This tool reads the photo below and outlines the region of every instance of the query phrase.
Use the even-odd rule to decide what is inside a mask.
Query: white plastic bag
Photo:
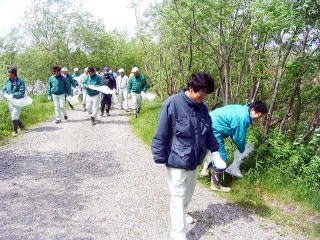
[[[237,177],[243,177],[240,168],[240,166],[243,161],[243,159],[249,155],[254,149],[254,145],[252,143],[248,143],[245,147],[245,151],[242,153],[241,154],[238,150],[234,152],[234,160],[233,162],[225,171],[231,175]]]
[[[73,95],[75,96],[70,97],[72,96],[67,96],[66,98],[70,104],[74,105],[75,104],[79,103],[79,95]]]
[[[20,99],[11,98],[10,100],[9,100],[11,104],[15,106],[20,107],[26,106],[32,104],[32,99],[28,96],[25,97]]]
[[[105,94],[112,94],[116,91],[110,89],[108,86],[91,86],[91,87],[90,89],[98,91]]]
[[[143,99],[150,101],[154,101],[154,100],[156,96],[156,94],[149,93],[141,92],[142,98]]]

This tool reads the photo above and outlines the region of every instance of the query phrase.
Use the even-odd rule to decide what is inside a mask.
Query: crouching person
[[[95,120],[96,120],[98,108],[99,108],[100,100],[100,92],[95,90],[91,89],[91,87],[96,86],[102,86],[102,79],[100,75],[96,74],[93,67],[88,67],[87,71],[88,75],[84,78],[83,82],[83,86],[87,94],[86,101],[86,110],[87,110],[91,117],[91,124],[94,125],[96,124]]]
[[[195,187],[197,175],[197,168],[202,162],[208,150],[212,152],[217,152],[219,147],[211,128],[211,119],[209,115],[207,107],[203,102],[207,95],[214,91],[214,82],[212,77],[206,73],[198,72],[200,73],[193,73],[188,83],[188,88],[177,94],[168,98],[163,105],[159,115],[159,122],[157,130],[152,140],[152,144],[151,148],[155,163],[161,164],[165,164],[167,169],[167,178],[171,196],[170,207],[171,224],[170,239],[179,240],[186,240],[186,218],[191,224],[192,218],[186,215],[186,209],[192,197]]]
[[[61,68],[57,66],[56,66],[52,68],[53,74],[49,79],[47,88],[48,94],[48,100],[53,100],[56,117],[56,124],[61,123],[61,113],[62,111],[65,120],[67,120],[68,119],[67,114],[65,103],[65,95],[69,96],[71,95],[71,91],[70,86],[68,83],[68,81],[65,77],[61,75]]]
[[[21,130],[25,128],[20,119],[21,108],[12,104],[10,100],[10,99],[14,98],[19,99],[23,98],[25,94],[25,85],[24,81],[17,77],[17,68],[15,67],[9,67],[8,70],[8,74],[9,78],[5,81],[5,86],[4,84],[3,92],[8,100],[9,109],[12,122],[13,128],[14,131],[13,136],[17,136],[18,134],[18,128],[19,126]]]
[[[258,101],[252,102],[254,103],[243,105],[236,105],[238,104],[223,106],[225,107],[218,108],[209,113],[212,121],[212,129],[213,133],[217,140],[219,144],[219,152],[222,159],[227,164],[227,154],[225,150],[224,143],[224,139],[230,137],[235,144],[240,153],[244,153],[246,146],[246,139],[248,127],[255,121],[259,120],[267,111],[265,103]],[[209,157],[209,162],[205,162],[203,169],[201,173],[204,176],[208,175],[208,169],[212,163],[211,186],[211,190],[216,191],[224,192],[228,192],[231,190],[229,187],[225,187],[221,185],[221,180],[223,173],[224,169],[219,168]]]

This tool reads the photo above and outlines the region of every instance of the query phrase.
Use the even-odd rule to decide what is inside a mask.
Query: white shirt
[[[121,89],[127,89],[128,81],[129,80],[127,76],[125,74],[123,77],[120,75],[116,78],[117,90],[118,92]]]

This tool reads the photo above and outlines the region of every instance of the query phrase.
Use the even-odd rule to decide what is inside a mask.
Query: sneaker
[[[56,119],[55,123],[58,124],[62,121],[57,119]]]
[[[68,120],[68,117],[66,116],[63,117],[65,118],[63,119]]]
[[[102,113],[100,113],[100,116],[103,117],[105,115]]]
[[[129,112],[129,109],[125,109],[126,112]]]
[[[12,137],[14,137],[18,136],[18,132],[13,132]]]
[[[82,112],[86,112],[86,109],[83,109]]]
[[[186,223],[188,224],[192,224],[196,222],[196,220],[188,214],[186,214]]]
[[[96,124],[95,121],[94,117],[91,117],[91,124],[94,125]]]
[[[110,113],[105,114],[108,116],[111,116]]]
[[[231,191],[231,188],[229,187],[224,187],[220,185],[211,185],[210,189],[213,191],[223,192],[227,193]]]

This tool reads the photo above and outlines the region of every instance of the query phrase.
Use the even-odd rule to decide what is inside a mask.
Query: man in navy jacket
[[[219,146],[212,132],[211,121],[207,107],[203,102],[206,96],[214,91],[214,82],[212,77],[206,73],[200,72],[198,73],[193,73],[188,83],[188,88],[181,92],[168,98],[163,105],[159,117],[159,121],[157,130],[152,140],[152,144],[151,148],[155,162],[159,164],[165,164],[167,168],[168,181],[171,197],[170,207],[171,223],[170,239],[181,240],[186,240],[186,221],[192,223],[192,218],[186,215],[186,208],[193,194],[195,186],[197,174],[197,168],[202,162],[208,150],[217,153]],[[214,155],[220,157],[219,153]]]

